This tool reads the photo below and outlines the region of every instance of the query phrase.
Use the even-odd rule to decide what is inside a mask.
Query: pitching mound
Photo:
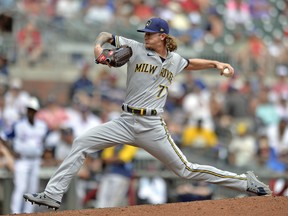
[[[203,201],[180,203],[175,203],[160,205],[141,205],[119,208],[86,209],[85,210],[53,211],[45,213],[23,214],[19,214],[16,216],[64,216],[77,216],[81,215],[90,216],[157,216],[175,216],[198,215],[213,216],[218,215],[225,216],[238,215],[253,216],[257,215],[266,216],[288,216],[288,197],[272,197],[251,197],[227,199],[219,200]]]

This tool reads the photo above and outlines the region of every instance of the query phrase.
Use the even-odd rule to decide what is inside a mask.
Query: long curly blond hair
[[[165,45],[167,49],[171,52],[177,50],[178,45],[177,44],[176,38],[170,35],[167,35],[165,42]]]

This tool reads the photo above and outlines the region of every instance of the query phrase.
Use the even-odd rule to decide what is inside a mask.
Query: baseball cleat
[[[252,171],[248,171],[245,175],[247,176],[247,191],[257,195],[259,196],[272,195],[272,191],[270,190],[269,186],[258,180],[254,173]]]
[[[31,194],[27,193],[23,195],[23,197],[25,200],[26,201],[30,201],[33,206],[34,202],[35,204],[47,206],[47,208],[50,208],[56,210],[59,208],[61,203],[51,198],[50,198],[43,193],[45,192],[40,192],[42,193]]]

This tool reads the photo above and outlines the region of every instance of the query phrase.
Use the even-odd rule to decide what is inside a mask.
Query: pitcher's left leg
[[[251,185],[248,184],[260,185],[261,188],[265,188],[263,194],[261,191],[261,195],[266,195],[270,190],[268,186],[254,178],[251,183],[249,174],[243,174],[239,175],[235,173],[218,169],[212,166],[202,165],[197,164],[189,162],[186,157],[174,142],[170,135],[168,131],[165,122],[162,120],[158,120],[162,122],[156,126],[154,125],[154,130],[144,133],[139,136],[138,142],[140,146],[155,157],[161,161],[177,175],[183,178],[188,179],[192,179],[198,181],[204,181],[210,183],[217,184],[237,190],[242,191],[247,191]],[[259,195],[259,191],[253,193]]]

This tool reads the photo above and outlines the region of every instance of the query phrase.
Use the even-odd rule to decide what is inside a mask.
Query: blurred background
[[[52,173],[70,149],[73,138],[77,136],[87,129],[115,118],[121,114],[121,105],[124,99],[126,75],[125,66],[116,69],[94,64],[93,46],[97,35],[102,31],[124,36],[142,42],[143,34],[137,33],[136,29],[143,27],[150,17],[161,17],[170,23],[170,34],[177,38],[178,46],[177,52],[184,57],[213,59],[229,63],[235,68],[234,78],[221,77],[216,70],[198,71],[185,71],[175,78],[174,83],[170,88],[164,117],[175,143],[180,147],[191,162],[202,164],[208,164],[237,173],[253,170],[263,181],[272,187],[274,195],[288,196],[287,182],[288,158],[288,80],[288,0],[118,0],[0,0],[0,104],[1,116],[0,123],[1,133],[11,130],[14,124],[26,114],[25,106],[30,96],[36,97],[42,106],[37,113],[37,118],[44,120],[49,128],[49,134],[43,143],[44,147],[40,172],[37,176],[41,182],[39,191],[44,187]],[[120,197],[121,202],[113,206],[145,204],[154,204],[225,198],[248,195],[213,185],[179,179],[151,156],[139,149],[133,151],[122,148],[114,151],[114,155],[123,150],[122,155],[129,154],[129,160],[121,160],[125,171],[122,195],[112,195]],[[101,207],[101,188],[107,173],[119,174],[109,157],[112,153],[99,152],[88,157],[83,168],[72,183],[65,197],[61,209],[71,209]],[[11,195],[16,183],[13,179],[15,170],[13,165],[18,159],[13,153],[13,140],[9,140],[7,145],[0,145],[0,213],[5,214],[11,213]],[[33,211],[46,211],[39,207]],[[109,202],[102,207],[112,206]]]

